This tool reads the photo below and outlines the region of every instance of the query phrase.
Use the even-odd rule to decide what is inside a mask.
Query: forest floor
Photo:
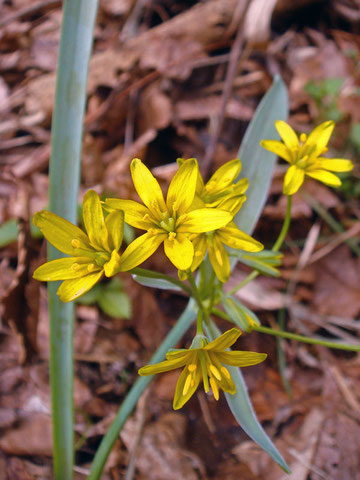
[[[360,279],[359,243],[360,239],[359,170],[360,134],[360,0],[255,0],[251,2],[232,0],[182,1],[101,0],[95,31],[94,49],[90,66],[79,203],[87,189],[122,198],[134,198],[129,168],[131,158],[140,156],[166,188],[176,169],[176,157],[196,157],[206,175],[236,156],[244,133],[257,105],[270,86],[275,74],[280,74],[288,87],[290,102],[290,123],[297,131],[308,132],[323,120],[337,121],[329,149],[330,157],[352,158],[356,165],[352,174],[342,175],[343,186],[335,191],[310,179],[294,198],[293,221],[284,248],[284,259],[280,278],[258,278],[241,291],[239,298],[255,311],[264,325],[275,326],[286,305],[285,329],[305,335],[318,334],[359,345]],[[108,461],[102,479],[123,479],[130,460],[138,480],[186,479],[299,480],[360,480],[360,358],[357,354],[306,345],[253,333],[240,337],[239,348],[268,353],[267,362],[243,371],[258,418],[294,472],[288,477],[238,426],[222,396],[218,402],[200,391],[181,411],[172,411],[173,392],[179,371],[163,374],[153,382],[122,431]],[[32,279],[32,272],[46,259],[45,241],[29,231],[31,216],[48,205],[48,168],[50,152],[50,128],[62,13],[60,1],[4,0],[0,2],[0,293],[1,305],[0,350],[0,479],[22,480],[51,479],[52,449],[48,363],[49,334],[46,286]],[[141,287],[124,274],[116,285],[121,298],[117,318],[107,315],[98,303],[78,304],[75,329],[76,480],[85,478],[97,447],[137,375],[137,370],[148,361],[187,304],[183,295]],[[253,236],[270,248],[279,233],[286,210],[286,199],[281,195],[284,165],[279,161],[266,206]],[[241,47],[234,76],[230,78],[231,94],[225,104],[226,76],[235,40],[240,34]],[[172,275],[177,275],[160,251],[146,262],[146,267]],[[231,279],[233,285],[247,274],[243,267],[236,268]],[[192,331],[180,343],[188,347]],[[286,361],[278,362],[278,348]]]

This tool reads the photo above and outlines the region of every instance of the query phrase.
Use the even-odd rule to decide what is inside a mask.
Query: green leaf
[[[254,253],[250,252],[238,251],[231,254],[232,256],[237,258],[240,262],[260,272],[265,275],[277,277],[281,274],[276,267],[282,265],[282,259],[283,255],[279,252],[274,252],[270,250],[262,250],[264,251]]]
[[[269,438],[257,418],[252,405],[243,376],[240,369],[236,367],[227,366],[229,372],[236,386],[236,393],[233,395],[225,393],[226,399],[233,414],[239,424],[245,432],[273,458],[286,473],[290,473],[290,469],[283,458]],[[211,320],[209,328],[206,328],[208,337],[212,340],[220,336],[220,332]]]
[[[179,291],[183,290],[179,286],[165,279],[159,278],[151,278],[135,274],[131,276],[136,282],[144,286],[161,289],[168,290],[172,290]]]
[[[274,124],[275,120],[286,120],[288,113],[288,96],[286,87],[280,77],[276,77],[271,88],[261,101],[247,129],[238,154],[243,166],[241,176],[248,178],[250,186],[247,192],[247,200],[235,218],[236,225],[250,235],[255,227],[268,195],[274,166],[276,161],[276,155],[263,149],[259,144],[262,139],[279,139]],[[231,373],[237,388],[235,395],[226,394],[227,401],[232,412],[240,425],[250,437],[264,449],[284,470],[289,473],[289,469],[284,460],[262,428],[253,409],[242,375],[238,368],[231,367]],[[221,334],[212,321],[209,336],[213,339]],[[231,263],[232,269],[238,260],[232,259]]]
[[[234,219],[239,228],[249,234],[253,231],[264,206],[268,193],[276,160],[276,155],[266,150],[260,146],[261,139],[277,139],[279,138],[274,125],[275,120],[286,120],[288,113],[288,96],[286,87],[280,77],[276,77],[271,88],[262,99],[248,127],[241,145],[238,155],[242,162],[243,168],[239,178],[248,178],[250,186],[246,193],[247,197],[246,201]]]
[[[131,303],[128,295],[124,292],[116,290],[107,289],[103,289],[97,300],[99,305],[104,312],[108,315],[114,318],[122,318],[127,319],[131,318]]]
[[[11,219],[9,220],[4,222],[0,227],[0,248],[1,248],[15,241],[16,241],[18,233],[18,224],[16,220],[17,219]]]

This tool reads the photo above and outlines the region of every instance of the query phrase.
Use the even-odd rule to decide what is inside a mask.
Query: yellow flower
[[[170,184],[165,202],[160,186],[147,167],[138,159],[134,159],[131,164],[131,172],[135,188],[144,205],[132,200],[106,199],[105,204],[109,209],[119,209],[125,211],[125,221],[132,226],[148,232],[136,239],[126,250],[127,257],[122,263],[121,270],[129,270],[147,259],[159,246],[163,241],[165,253],[170,260],[178,269],[185,270],[190,268],[193,260],[194,248],[189,238],[189,234],[211,231],[226,225],[232,218],[231,214],[224,210],[209,208],[202,208],[194,210],[190,208],[193,203],[198,175],[198,165],[196,159],[189,159],[182,164],[172,180]]]
[[[103,214],[100,199],[95,191],[91,190],[85,194],[83,204],[83,215],[86,233],[76,226],[59,216],[46,210],[36,213],[33,220],[35,225],[39,227],[46,239],[60,251],[71,256],[54,260],[46,263],[35,270],[33,277],[38,280],[45,281],[51,281],[64,280],[57,292],[60,298],[64,302],[72,301],[91,289],[94,284],[99,281],[104,273],[108,277],[115,275],[119,270],[121,259],[118,252],[121,246],[123,236],[124,216],[123,212],[117,211],[109,214],[105,220]]]
[[[213,341],[209,343],[206,337],[202,335],[196,335],[190,348],[170,351],[166,355],[166,360],[157,364],[144,366],[139,370],[139,374],[143,376],[155,374],[173,370],[178,368],[185,367],[182,372],[177,382],[174,396],[173,407],[176,410],[180,408],[193,396],[202,378],[205,392],[209,392],[210,388],[212,389],[215,399],[219,400],[219,389],[232,394],[236,393],[236,388],[229,371],[224,365],[243,367],[257,364],[266,359],[267,355],[262,353],[238,351],[225,351],[232,345],[233,345],[241,334],[240,330],[233,328],[222,335]]]
[[[212,266],[218,279],[224,284],[228,281],[231,272],[228,252],[224,245],[249,252],[259,252],[264,248],[262,244],[238,228],[235,222],[231,221],[225,226],[208,233],[195,234],[191,237],[194,247],[195,252],[191,270],[195,271],[203,260],[207,251]],[[228,197],[220,203],[218,208],[229,211],[234,216],[239,210],[246,199],[246,195],[240,195],[237,197]],[[179,272],[180,279],[184,280],[185,276],[183,272]]]
[[[240,159],[234,159],[224,164],[219,168],[215,172],[205,185],[200,172],[199,173],[197,181],[195,202],[196,206],[201,205],[207,207],[218,207],[223,200],[233,197],[238,197],[246,192],[249,184],[248,180],[244,178],[235,183],[234,183],[241,171],[241,163]],[[183,159],[177,160],[182,163]]]
[[[277,155],[287,161],[291,165],[287,171],[285,177],[283,190],[285,195],[292,195],[297,192],[304,180],[305,174],[330,186],[336,187],[341,185],[341,180],[331,172],[347,172],[352,170],[354,164],[349,160],[336,158],[332,159],[322,157],[323,154],[327,152],[327,145],[335,125],[333,121],[328,121],[321,124],[314,129],[308,137],[302,132],[299,140],[293,129],[286,123],[278,120],[275,124],[277,130],[283,141],[267,140],[261,141],[261,146]]]

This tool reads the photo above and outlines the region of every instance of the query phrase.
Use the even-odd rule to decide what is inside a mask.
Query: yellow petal
[[[164,244],[164,249],[166,255],[175,266],[177,268],[180,270],[187,270],[191,267],[194,255],[194,248],[192,242],[188,239],[186,235],[178,233],[175,238],[170,235],[165,239]]]
[[[71,257],[69,258],[61,258],[46,263],[37,268],[32,276],[37,280],[44,281],[53,281],[77,278],[88,274],[87,266],[92,263],[90,258],[84,257]],[[101,270],[100,266],[95,268],[97,271]]]
[[[236,180],[240,173],[242,165],[240,159],[234,159],[224,164],[219,168],[216,171],[211,177],[207,184],[205,185],[205,189],[212,193],[216,192],[221,191],[226,188],[230,185]]]
[[[321,155],[326,147],[328,143],[334,128],[336,124],[332,121],[326,121],[321,124],[314,129],[310,134],[307,139],[305,145],[308,146],[316,145],[316,155]]]
[[[183,367],[185,365],[187,358],[179,358],[168,360],[163,361],[156,364],[150,365],[145,366],[139,369],[138,373],[140,376],[144,376],[156,374],[174,370],[175,369]]]
[[[166,353],[166,359],[168,360],[184,358],[186,355],[190,355],[192,353],[187,349],[174,349],[176,350],[171,350]]]
[[[208,251],[209,259],[217,277],[222,283],[226,283],[230,276],[230,265],[228,253],[217,236],[218,235],[214,235],[212,241],[208,241]]]
[[[233,216],[227,211],[216,208],[204,208],[192,211],[183,215],[178,219],[177,230],[178,232],[189,233],[200,233],[213,231],[226,225],[232,220]]]
[[[325,184],[330,186],[337,187],[341,185],[341,180],[334,174],[326,170],[314,170],[312,171],[306,171],[306,174],[312,178],[313,178],[320,181]]]
[[[142,163],[140,159],[134,158],[131,164],[131,172],[134,185],[137,192],[143,202],[158,220],[162,220],[160,213],[163,212],[167,212],[167,210],[161,189],[159,184],[148,168]]]
[[[106,277],[110,277],[114,275],[120,271],[121,258],[117,251],[113,250],[111,254],[110,260],[106,263],[104,265],[104,270]]]
[[[71,241],[76,240],[78,243],[80,248],[84,250],[92,251],[88,238],[82,230],[68,221],[57,215],[51,212],[45,210],[35,214],[33,218],[33,222],[41,231],[47,240],[60,251],[69,255],[74,255],[78,249],[74,248]]]
[[[288,169],[285,175],[284,182],[283,190],[284,194],[288,195],[292,195],[298,191],[304,180],[304,170],[300,169],[294,165],[291,165]]]
[[[68,302],[74,300],[82,295],[88,291],[99,281],[103,274],[102,269],[100,272],[92,273],[80,278],[76,279],[66,280],[62,283],[57,291],[61,301]]]
[[[111,213],[106,217],[105,222],[106,227],[108,231],[108,237],[109,245],[110,249],[118,251],[121,246],[123,238],[124,226],[124,211],[118,210]]]
[[[120,210],[124,211],[125,217],[125,222],[134,227],[140,229],[147,230],[152,227],[153,227],[153,223],[149,220],[151,213],[149,209],[143,205],[139,203],[132,200],[125,200],[113,198],[107,198],[104,204],[112,209]]]
[[[246,195],[244,194],[240,194],[242,195],[231,195],[227,197],[219,203],[218,207],[219,209],[229,211],[232,215],[233,216],[238,212],[243,204],[246,200]]]
[[[340,159],[336,158],[334,159],[322,158],[318,158],[315,165],[316,169],[323,169],[335,172],[346,172],[351,171],[354,167],[353,163],[349,160],[345,159]]]
[[[84,223],[88,236],[93,247],[99,250],[103,250],[110,251],[108,239],[108,232],[106,228],[101,203],[98,194],[93,190],[89,190],[85,195],[83,201],[83,213]]]
[[[243,232],[238,228],[234,222],[232,222],[228,225],[216,231],[216,235],[222,243],[232,248],[244,250],[250,252],[258,252],[263,250],[264,246],[259,242],[254,239],[249,235]]]
[[[287,147],[292,150],[293,149],[297,149],[299,146],[299,141],[297,136],[295,132],[290,125],[283,121],[275,121],[275,126],[280,136]]]
[[[201,376],[201,372],[199,367],[197,367],[195,374],[193,377],[194,381],[189,386],[185,394],[184,393],[184,387],[190,371],[186,368],[183,370],[177,382],[174,396],[173,405],[173,409],[176,410],[182,408],[185,403],[192,397],[199,385]]]
[[[218,359],[223,363],[227,365],[241,367],[249,366],[258,364],[265,360],[268,354],[254,352],[240,351],[230,351],[228,352],[220,352],[216,354]]]
[[[172,216],[179,216],[186,212],[192,203],[194,198],[198,176],[198,164],[196,159],[189,159],[182,164],[170,183],[167,196],[167,206]]]
[[[134,240],[125,250],[121,257],[120,271],[126,271],[130,270],[134,268],[143,262],[152,255],[162,242],[166,239],[167,235],[163,234],[154,235],[147,232],[143,235]]]
[[[274,153],[281,158],[291,163],[292,157],[291,151],[289,149],[285,144],[279,141],[273,140],[261,140],[260,145],[265,149]]]
[[[208,344],[203,348],[206,350],[211,350],[217,352],[221,352],[227,349],[233,345],[241,334],[240,329],[232,328],[224,333],[220,336]]]
[[[200,234],[195,237],[192,241],[194,248],[194,255],[193,262],[191,266],[191,271],[195,271],[203,260],[206,254],[207,250],[207,241],[206,234]]]

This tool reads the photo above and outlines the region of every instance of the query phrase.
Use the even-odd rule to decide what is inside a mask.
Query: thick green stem
[[[97,9],[97,0],[79,0],[75,2],[66,0],[64,4],[64,8],[57,76],[55,101],[52,126],[51,155],[49,171],[49,202],[51,211],[74,223],[77,219],[77,202],[80,172],[83,121],[86,96],[87,74],[92,45],[93,33]],[[69,480],[73,478],[74,449],[73,410],[73,339],[74,305],[62,303],[56,295],[58,282],[52,282],[49,286],[50,348],[50,377],[52,402],[54,473],[55,480]],[[48,246],[48,260],[53,260],[62,256],[55,248]]]
[[[195,280],[193,273],[190,271],[188,272],[187,273],[188,281],[189,281],[191,288],[192,295],[193,297],[196,301],[200,309],[200,310],[204,311],[204,309],[197,286]]]

